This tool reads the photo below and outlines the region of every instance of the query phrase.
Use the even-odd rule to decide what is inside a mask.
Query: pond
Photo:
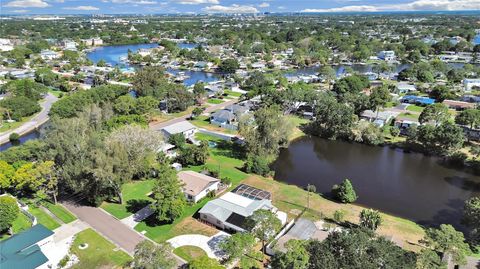
[[[22,144],[29,140],[36,139],[40,137],[40,133],[38,130],[34,130],[36,131],[33,131],[21,136],[18,143],[21,144]],[[7,142],[7,143],[0,145],[0,152],[6,150],[11,147],[14,146],[11,142]]]
[[[154,43],[149,43],[145,44],[120,45],[114,46],[105,46],[96,48],[90,52],[86,55],[88,59],[95,63],[103,59],[107,64],[111,64],[113,66],[118,65],[122,67],[128,67],[129,65],[122,61],[122,58],[126,58],[128,55],[128,51],[136,52],[140,49],[146,49],[158,47],[158,44]]]
[[[303,137],[292,142],[288,148],[282,150],[274,166],[276,180],[303,187],[309,184],[314,184],[318,192],[329,196],[332,185],[341,183],[345,178],[350,179],[359,197],[356,203],[411,220],[424,225],[436,225],[444,223],[449,223],[460,229],[465,230],[460,223],[464,201],[472,196],[480,195],[480,177],[468,173],[464,171],[445,167],[435,158],[416,153],[404,153],[403,150],[386,147],[375,147],[354,143],[327,140],[315,137]]]

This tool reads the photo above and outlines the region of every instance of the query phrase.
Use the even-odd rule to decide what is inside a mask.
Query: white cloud
[[[15,0],[10,2],[9,2],[4,6],[7,7],[11,7],[30,8],[44,8],[49,6],[49,4],[44,1],[40,0]]]
[[[111,2],[115,4],[128,4],[145,5],[153,5],[158,3],[156,1],[144,0],[137,1],[135,0],[112,0]],[[107,2],[109,1],[104,1]]]
[[[277,9],[281,10],[285,10],[287,8],[284,6],[278,6]]]
[[[92,6],[77,6],[75,7],[65,7],[62,9],[69,10],[73,10],[90,11],[99,10],[99,8]]]
[[[13,13],[26,13],[30,11],[25,9],[20,9],[18,10],[12,10]]]
[[[356,5],[346,6],[338,8],[322,9],[305,9],[301,12],[367,12],[390,11],[406,11],[439,10],[445,10],[449,11],[458,10],[480,10],[480,0],[418,0],[413,2],[398,4],[370,5]]]
[[[207,4],[219,4],[219,1],[217,0],[174,0],[175,3],[186,5],[190,5]]]
[[[270,5],[270,4],[266,2],[264,2],[260,4],[259,3],[258,7],[263,8],[269,7]]]
[[[234,4],[230,6],[226,6],[216,5],[207,7],[202,9],[203,11],[213,13],[258,13],[259,11],[255,7],[248,5],[242,5]]]

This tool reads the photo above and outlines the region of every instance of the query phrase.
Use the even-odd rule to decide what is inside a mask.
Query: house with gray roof
[[[213,225],[223,230],[238,232],[242,232],[245,231],[244,225],[245,219],[253,214],[257,210],[263,209],[272,211],[277,215],[284,225],[286,221],[286,214],[280,211],[272,205],[270,193],[247,185],[242,184],[230,192],[226,193],[220,197],[209,202],[199,211],[200,219]]]
[[[183,134],[186,139],[192,139],[194,135],[197,131],[197,127],[194,126],[194,125],[187,121],[180,121],[182,122],[175,123],[167,126],[162,129],[161,130],[167,139],[172,135],[177,134]]]
[[[0,269],[30,269],[39,268],[43,269],[50,268],[55,265],[50,264],[48,258],[45,253],[51,250],[53,244],[53,237],[54,233],[41,224],[38,224],[25,231],[15,235],[5,240],[0,242]]]

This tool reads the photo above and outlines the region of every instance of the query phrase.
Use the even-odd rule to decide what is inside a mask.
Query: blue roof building
[[[421,105],[430,105],[435,103],[435,100],[431,98],[427,97],[410,95],[407,95],[402,97],[402,102],[407,103]]]
[[[52,241],[52,236],[54,233],[41,224],[38,224],[25,231],[15,235],[5,240],[0,242],[0,269],[34,269],[43,267],[49,260],[46,255],[42,251],[42,246],[43,246]]]

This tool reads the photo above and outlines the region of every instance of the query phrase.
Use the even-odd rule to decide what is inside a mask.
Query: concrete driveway
[[[220,232],[210,237],[202,235],[196,234],[190,234],[177,236],[166,241],[171,244],[173,248],[176,248],[184,246],[195,246],[200,248],[205,251],[209,258],[213,258],[218,260],[222,259],[225,254],[221,251],[218,244],[231,235],[221,231]]]

